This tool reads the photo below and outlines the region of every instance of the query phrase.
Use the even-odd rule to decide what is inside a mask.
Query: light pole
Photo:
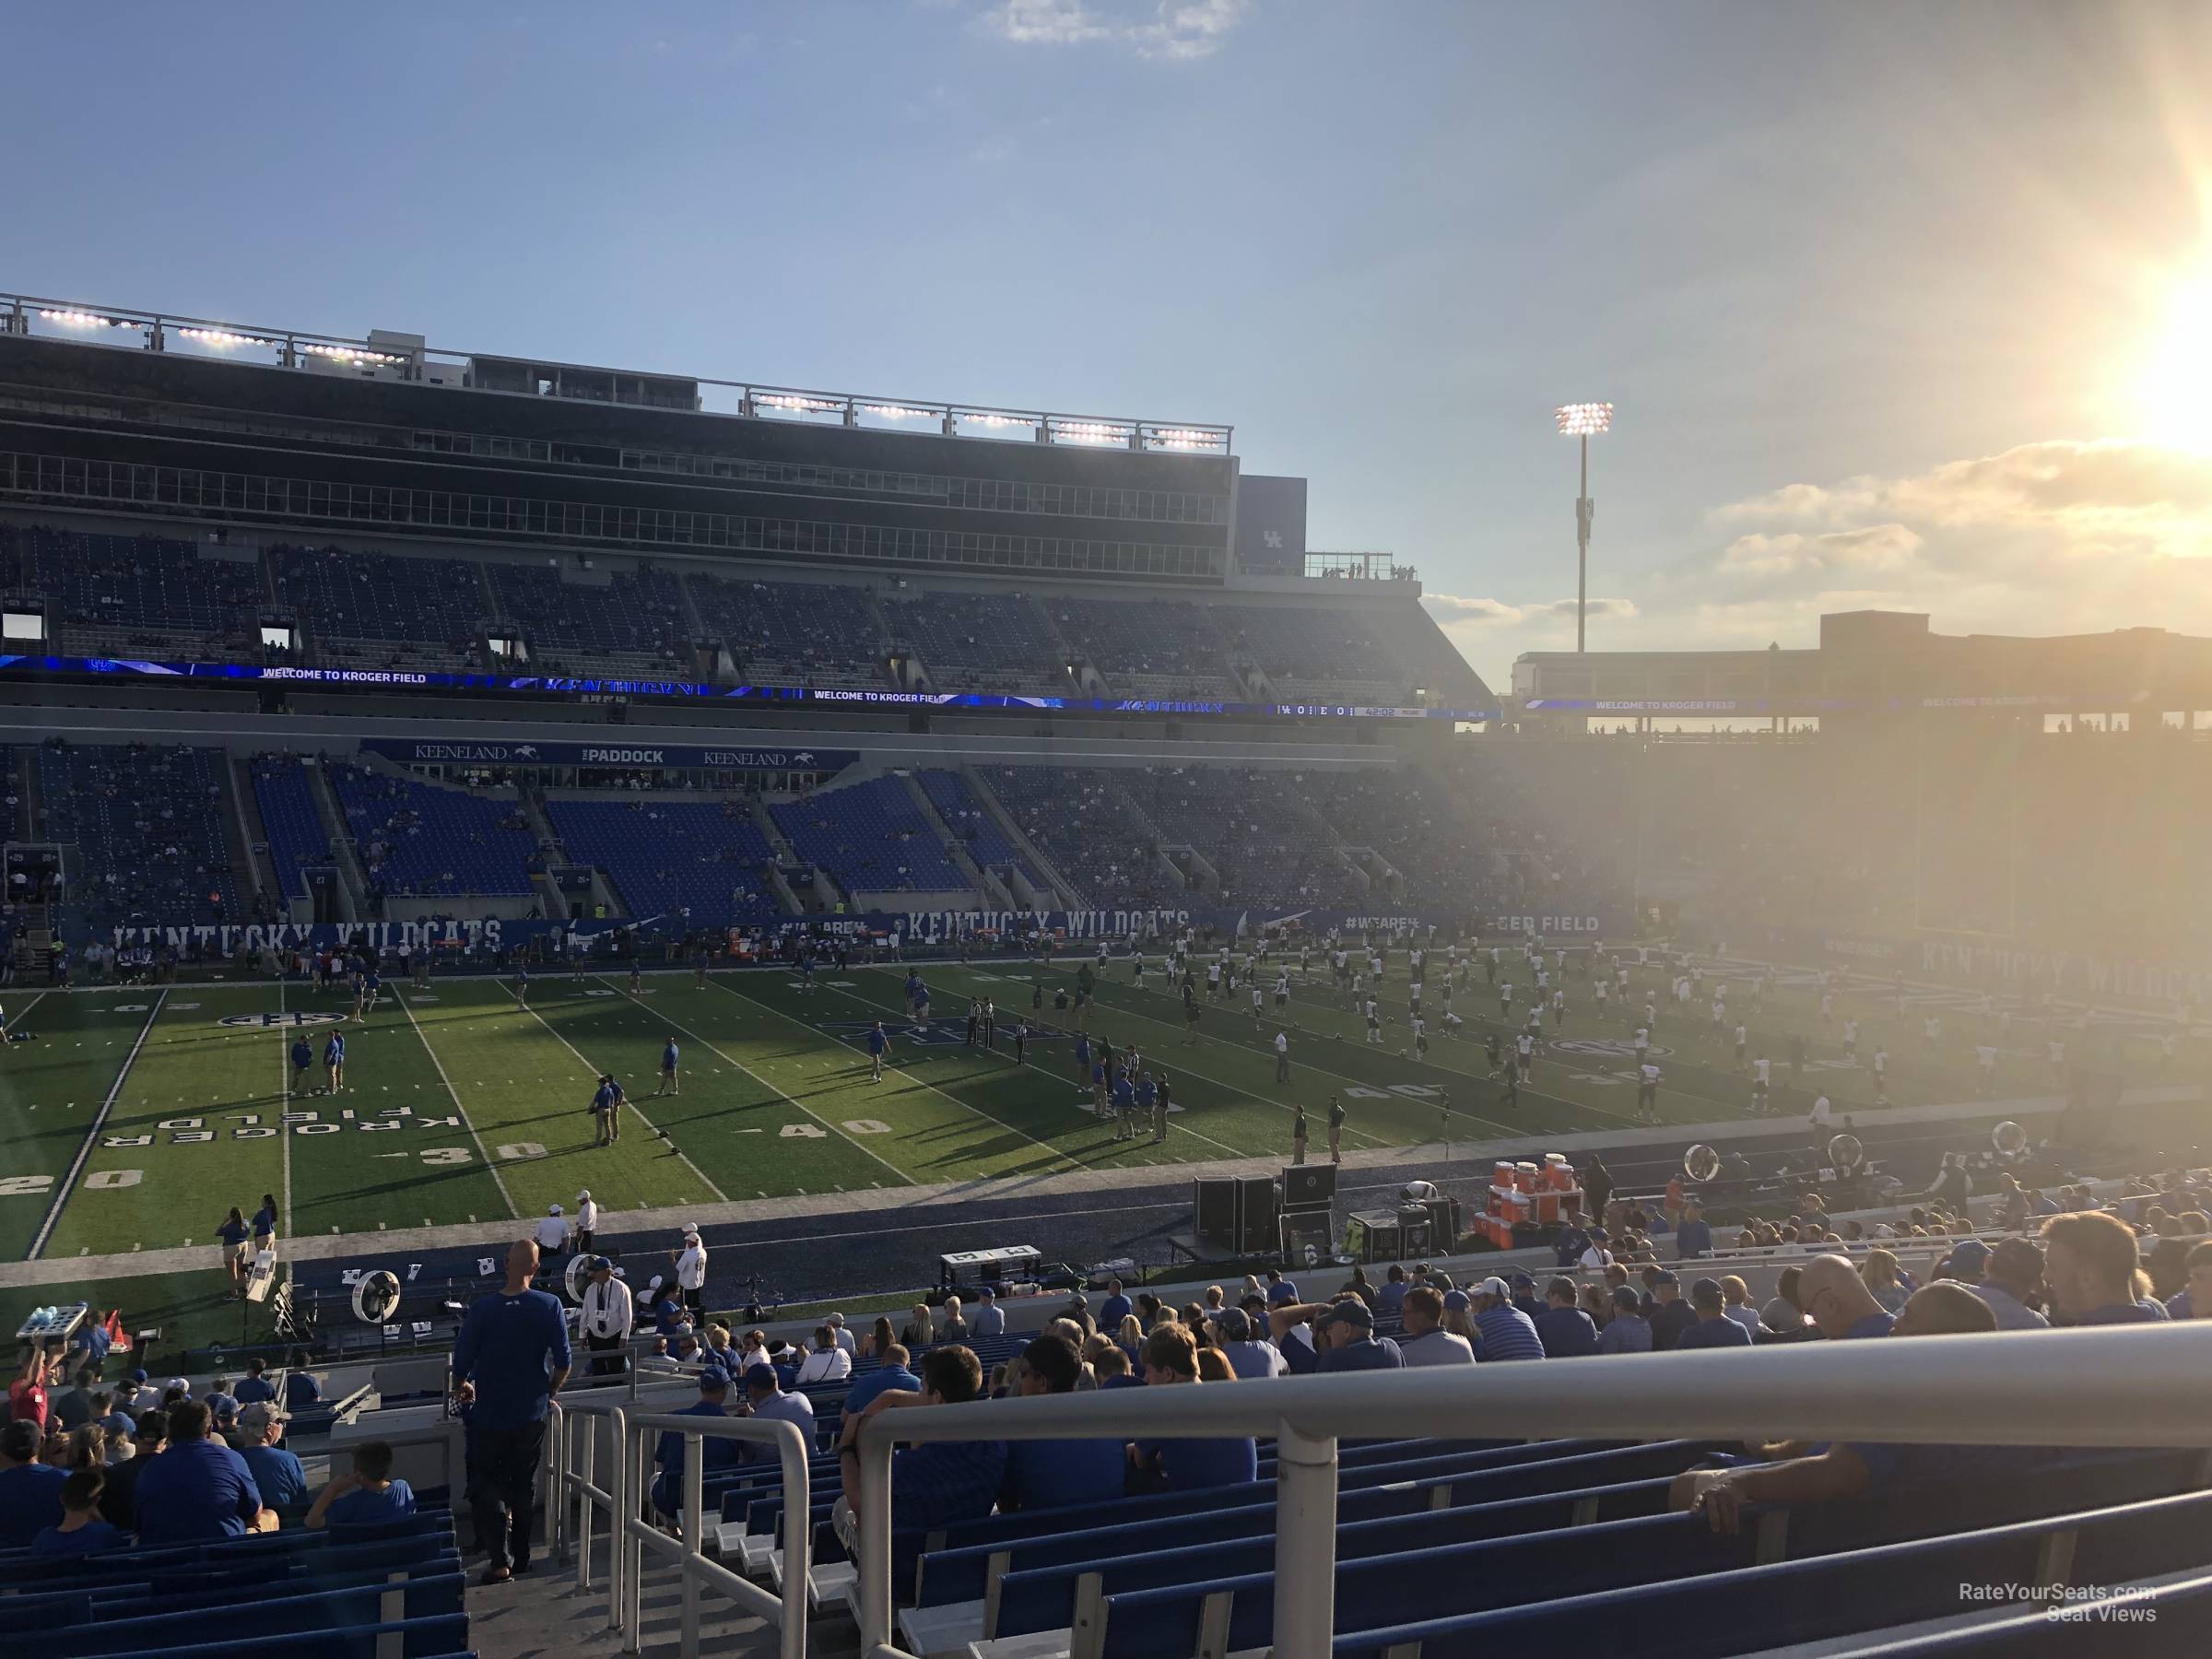
[[[1609,403],[1579,403],[1557,406],[1555,414],[1559,433],[1579,438],[1581,455],[1581,483],[1576,503],[1578,549],[1577,653],[1585,651],[1586,578],[1588,547],[1594,503],[1588,494],[1588,438],[1609,430],[1614,406]]]

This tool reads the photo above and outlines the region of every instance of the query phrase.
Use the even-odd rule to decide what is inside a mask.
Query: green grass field
[[[606,1208],[650,1207],[1091,1169],[1143,1169],[1288,1151],[1294,1105],[1307,1106],[1318,1151],[1330,1094],[1346,1099],[1346,1150],[1602,1128],[1629,1123],[1635,1100],[1622,1018],[1599,1019],[1587,982],[1570,972],[1570,1014],[1510,1112],[1481,1049],[1500,1009],[1478,965],[1454,997],[1465,1031],[1444,1037],[1440,976],[1430,971],[1428,1060],[1407,1057],[1406,963],[1395,957],[1381,998],[1392,1018],[1380,1047],[1322,972],[1292,990],[1290,1083],[1274,1081],[1275,1008],[1255,1028],[1245,992],[1206,1007],[1193,1046],[1156,963],[1140,990],[1118,959],[1104,974],[1090,1029],[1171,1076],[1176,1107],[1166,1145],[1115,1141],[1074,1080],[1071,1045],[1051,1022],[1050,988],[1073,982],[1073,960],[1044,970],[1048,1007],[1033,1014],[1030,963],[924,964],[937,1019],[926,1043],[907,1036],[900,967],[825,971],[811,992],[782,971],[650,975],[635,998],[618,978],[538,977],[523,1009],[508,982],[443,980],[424,994],[392,991],[366,1026],[348,1024],[346,1089],[321,1094],[324,1024],[307,1028],[318,1062],[295,1093],[286,1055],[293,1031],[264,1016],[334,1016],[347,1005],[300,986],[200,986],[50,994],[12,1004],[10,1023],[37,1036],[0,1051],[0,1239],[13,1257],[105,1255],[211,1241],[226,1209],[275,1194],[287,1237],[541,1215],[587,1186]],[[1747,1112],[1751,1083],[1734,1060],[1733,1024],[1741,1017],[1775,1064],[1779,1109],[1797,1112],[1823,1088],[1841,1115],[1876,1103],[1871,1075],[1841,1058],[1841,1021],[1859,1018],[1861,1059],[1887,1043],[1893,1103],[1971,1099],[1980,1088],[1973,1053],[1983,1022],[1969,998],[1900,1008],[1870,985],[1841,993],[1825,1026],[1810,982],[1785,983],[1754,1011],[1747,981],[1735,980],[1727,1030],[1715,1034],[1703,1005],[1661,1015],[1662,1120],[1702,1123]],[[2000,1096],[2041,1094],[2051,1088],[2041,1028],[1991,1024]],[[2154,1027],[2075,1052],[2149,1082],[2160,1065]],[[595,1148],[588,1103],[598,1072],[616,1072],[631,1097],[617,1146]],[[1000,1052],[965,1048],[959,1029],[970,996],[999,1001]],[[879,1018],[895,1039],[886,1080],[871,1083],[860,1035]],[[683,1048],[680,1094],[653,1095],[661,1044],[672,1033]],[[1809,1038],[1812,1065],[1794,1088],[1782,1064],[1791,1032]],[[1026,1016],[1045,1030],[1022,1068],[1010,1060],[1012,1026]],[[1509,958],[1521,1018],[1531,995],[1527,965]],[[2185,1045],[2168,1081],[2194,1081],[2195,1054]],[[1636,1007],[1663,980],[1655,968],[1635,975]],[[1921,1020],[1933,1011],[1946,1029],[1930,1048]]]

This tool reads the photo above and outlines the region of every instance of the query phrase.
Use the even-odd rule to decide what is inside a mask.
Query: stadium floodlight
[[[123,327],[144,326],[125,320],[76,310],[42,309],[38,313],[42,320],[71,327]]]
[[[176,331],[179,336],[218,348],[229,348],[244,346],[274,347],[278,343],[274,340],[217,328],[183,327]]]
[[[935,417],[937,411],[899,405],[876,403],[863,403],[859,406],[863,412],[891,419],[927,418]]]
[[[1594,504],[1588,493],[1588,445],[1590,437],[1609,431],[1615,406],[1610,403],[1586,402],[1558,406],[1554,411],[1559,433],[1578,439],[1581,452],[1581,483],[1576,503],[1578,551],[1577,633],[1577,653],[1585,651],[1587,553]]]

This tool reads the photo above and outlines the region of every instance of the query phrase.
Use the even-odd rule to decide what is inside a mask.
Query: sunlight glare
[[[2136,394],[2146,438],[2180,447],[2212,452],[2212,255],[2178,282],[2168,298],[2163,322],[2142,369]]]

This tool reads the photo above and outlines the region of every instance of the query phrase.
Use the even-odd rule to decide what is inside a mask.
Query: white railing
[[[780,1659],[805,1659],[808,1597],[810,1527],[808,1438],[791,1421],[631,1412],[618,1406],[612,1413],[621,1449],[618,1486],[614,1497],[620,1522],[614,1547],[622,1559],[610,1572],[610,1604],[618,1608],[624,1653],[640,1652],[643,1558],[647,1550],[677,1564],[681,1580],[681,1659],[699,1659],[700,1590],[712,1589],[779,1629]],[[780,1597],[704,1555],[703,1456],[708,1437],[773,1447],[780,1458],[785,1491],[783,1578]],[[659,1437],[665,1431],[682,1435],[684,1451],[681,1537],[671,1538],[644,1517]]]
[[[1673,1438],[2098,1446],[2212,1447],[2212,1413],[2205,1410],[2201,1381],[2212,1367],[2212,1320],[2182,1324],[1771,1346],[1745,1350],[1609,1357],[1602,1362],[1498,1364],[1086,1394],[906,1410],[870,1421],[859,1437],[858,1609],[863,1659],[912,1659],[891,1642],[891,1452],[896,1443],[996,1440],[1275,1436],[1277,1444],[1274,1653],[1277,1659],[1328,1659],[1335,1618],[1336,1439],[1346,1436]],[[689,1477],[686,1507],[695,1503],[696,1475]],[[653,1419],[680,1426],[701,1418]]]

